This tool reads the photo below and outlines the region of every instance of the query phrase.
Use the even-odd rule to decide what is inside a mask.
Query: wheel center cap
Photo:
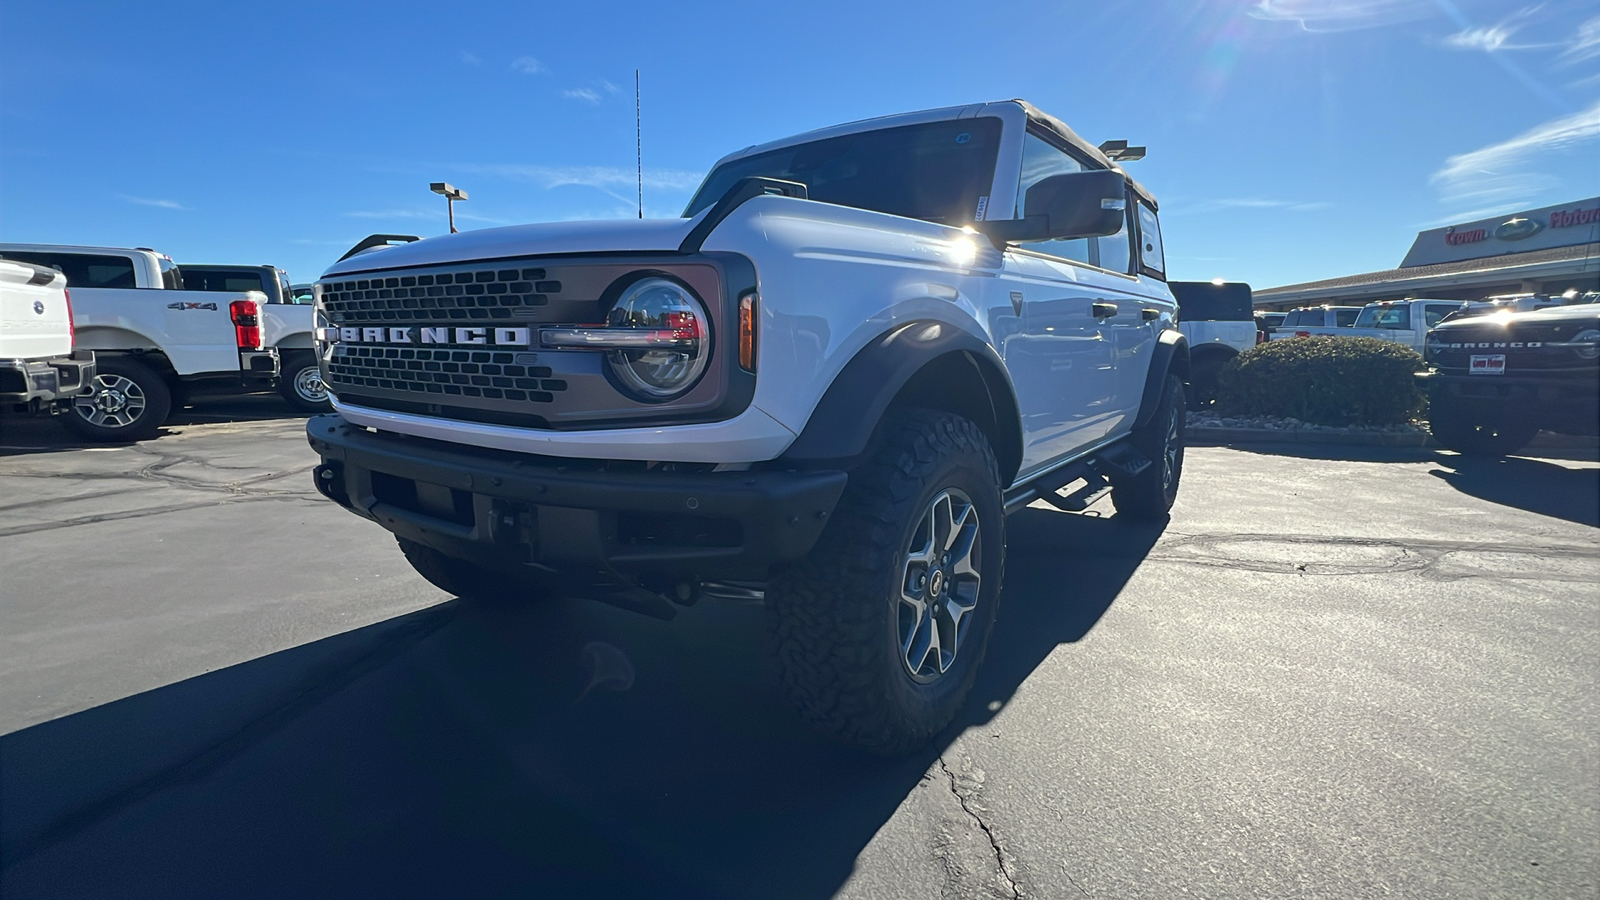
[[[113,390],[108,390],[101,393],[98,404],[102,410],[109,412],[116,412],[126,405],[126,398],[121,392]]]
[[[936,568],[932,573],[929,580],[928,587],[929,593],[936,596],[943,592],[945,585],[945,576],[942,570]]]

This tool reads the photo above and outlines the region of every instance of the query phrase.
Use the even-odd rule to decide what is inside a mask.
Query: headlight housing
[[[1570,342],[1576,354],[1582,359],[1593,359],[1600,358],[1600,330],[1588,329],[1575,335]]]
[[[628,391],[644,400],[661,401],[679,396],[694,386],[706,369],[710,355],[711,319],[703,303],[686,287],[665,277],[647,276],[626,288],[607,314],[606,330],[626,344],[630,332],[637,334],[636,346],[606,350],[609,369]]]

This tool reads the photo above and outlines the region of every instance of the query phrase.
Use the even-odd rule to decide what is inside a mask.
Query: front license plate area
[[[1469,362],[1469,375],[1503,375],[1506,368],[1506,356],[1502,354],[1493,354],[1491,355],[1471,355]]]

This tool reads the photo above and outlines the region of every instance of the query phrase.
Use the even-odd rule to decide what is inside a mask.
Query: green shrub
[[[1317,336],[1267,342],[1239,354],[1220,372],[1218,410],[1227,415],[1257,415],[1291,417],[1308,423],[1336,426],[1357,424],[1378,425],[1403,423],[1422,411],[1425,400],[1412,375],[1424,367],[1422,356],[1407,346],[1374,338]]]

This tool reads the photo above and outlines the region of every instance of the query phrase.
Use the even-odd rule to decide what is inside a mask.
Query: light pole
[[[447,183],[430,183],[430,190],[435,193],[444,196],[447,200],[450,233],[457,233],[453,217],[453,203],[458,200],[463,201],[468,200],[468,194],[463,190],[458,189]]]

